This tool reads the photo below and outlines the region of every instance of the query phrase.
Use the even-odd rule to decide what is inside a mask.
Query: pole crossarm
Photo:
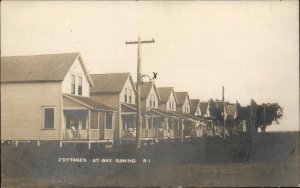
[[[144,40],[140,42],[142,43],[155,43],[155,39],[152,38],[152,40]],[[138,41],[126,41],[125,44],[138,44]]]

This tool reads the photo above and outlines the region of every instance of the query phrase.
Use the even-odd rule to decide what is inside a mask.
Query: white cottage
[[[131,75],[127,72],[128,73],[116,73],[96,74],[92,74],[91,76],[95,84],[95,87],[91,88],[91,97],[96,100],[109,106],[117,110],[115,118],[116,125],[112,131],[114,134],[114,139],[117,141],[121,141],[121,139],[128,137],[134,137],[135,133],[132,131],[136,126],[136,89]]]
[[[61,146],[63,142],[81,142],[90,144],[105,139],[105,127],[114,127],[114,109],[90,98],[90,89],[94,84],[88,72],[79,53],[66,53],[64,54],[36,55],[30,56],[21,56],[1,57],[1,140],[35,140],[39,141],[44,140],[59,141]]]

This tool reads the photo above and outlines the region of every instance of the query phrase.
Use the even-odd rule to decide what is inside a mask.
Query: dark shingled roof
[[[200,103],[200,100],[198,99],[192,99],[190,100],[191,104],[191,107],[190,112],[193,114],[196,112],[198,107]]]
[[[96,92],[105,93],[120,93],[122,90],[127,80],[130,75],[130,73],[109,73],[105,74],[91,74],[92,79],[94,82],[94,87],[93,87],[90,89],[91,93],[98,93]]]
[[[123,103],[121,103],[121,112],[136,112],[137,110],[137,105],[133,104]]]
[[[81,58],[79,53],[65,53],[63,54],[55,54],[39,55],[21,56],[17,56],[1,57],[1,82],[39,82],[62,81],[66,75],[71,66],[74,62],[77,57]],[[90,79],[88,74],[87,78],[92,86],[93,84]],[[82,64],[84,71],[87,73],[83,64]]]
[[[96,100],[89,97],[77,96],[78,95],[63,94],[63,96],[67,97],[76,101],[78,101],[92,108],[92,109],[108,111],[116,111],[116,110],[106,105],[101,103]]]
[[[188,97],[188,92],[175,92],[176,98],[177,96],[178,104],[179,106],[183,105],[185,101],[186,97]]]
[[[201,115],[205,115],[207,110],[208,104],[208,102],[200,102],[200,105]]]
[[[149,94],[151,90],[153,83],[151,82],[143,82],[143,83],[140,88],[141,93],[141,97],[145,97],[144,98],[148,97]]]
[[[151,90],[153,84],[154,88],[154,89],[157,95],[159,100],[160,100],[160,96],[154,83],[150,82],[143,82],[140,88],[141,90],[140,89],[141,93],[141,98],[147,98]],[[136,83],[135,84],[136,86]]]
[[[160,102],[165,103],[169,100],[171,93],[174,92],[173,87],[157,87],[158,92],[160,97]],[[178,102],[175,94],[175,100],[176,104]]]

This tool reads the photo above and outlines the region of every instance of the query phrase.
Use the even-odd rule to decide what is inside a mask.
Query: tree
[[[256,115],[256,126],[257,128],[261,128],[262,132],[265,132],[266,128],[274,122],[277,124],[279,124],[279,120],[282,119],[283,115],[283,108],[277,103],[264,103],[262,104],[257,106]]]
[[[223,122],[223,114],[222,116],[223,105],[222,107],[218,106],[223,102],[218,100],[214,101],[212,100],[214,99],[210,99],[208,102],[210,107],[209,109],[210,115],[213,121],[212,124],[213,135],[215,135],[215,125],[217,125],[218,125],[220,126],[220,121],[221,122]],[[218,122],[219,122],[218,124],[215,123]]]

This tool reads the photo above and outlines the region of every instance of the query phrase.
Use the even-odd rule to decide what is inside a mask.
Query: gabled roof
[[[101,103],[94,99],[93,98],[80,96],[68,94],[63,94],[63,96],[75,101],[84,105],[92,109],[106,111],[116,111],[116,110],[108,106]]]
[[[237,107],[236,104],[226,104],[225,107],[227,116],[231,116],[234,117],[237,111]]]
[[[168,111],[168,114],[171,116],[173,116],[181,118],[185,118],[183,114],[175,111]]]
[[[165,103],[169,100],[171,93],[173,92],[175,99],[176,105],[178,102],[178,101],[174,91],[173,87],[158,87],[157,89],[160,96],[160,102]]]
[[[90,77],[86,69],[81,57],[79,53],[66,53],[62,54],[53,54],[41,55],[19,56],[13,56],[1,57],[1,82],[4,83],[27,82],[46,82],[63,81],[67,73],[78,56],[78,58],[80,63],[82,67],[88,81],[91,86],[93,86],[93,82]]]
[[[200,102],[200,107],[201,115],[205,115],[207,111],[208,103],[209,102]]]
[[[154,113],[155,114],[165,117],[170,117],[170,114],[162,110],[153,108],[149,108],[151,109],[147,109],[144,113],[145,114],[150,115]]]
[[[152,88],[153,86],[154,88],[154,89],[158,97],[158,100],[160,100],[160,96],[154,83],[150,82],[143,82],[140,88],[141,92],[141,98],[147,98],[150,93],[150,92]],[[136,86],[136,83],[135,84]]]
[[[198,99],[192,99],[190,100],[191,104],[190,112],[193,114],[196,112],[198,107],[200,103],[200,100]]]
[[[189,98],[188,92],[175,92],[178,102],[178,106],[182,106],[184,103],[186,98],[188,98],[190,105],[191,105]]]
[[[137,105],[125,103],[121,103],[121,110],[122,114],[124,112],[132,112],[136,113],[137,109]]]
[[[183,116],[187,119],[194,122],[199,121],[200,118],[197,117],[193,115],[187,113],[183,113]]]
[[[119,93],[122,91],[125,84],[128,78],[130,78],[130,80],[132,83],[134,88],[134,92],[136,92],[135,89],[135,87],[130,74],[129,72],[127,73],[117,73],[97,74],[91,74],[91,76],[94,82],[94,88],[93,86],[90,90],[91,93]]]
[[[187,113],[181,113],[173,111],[168,111],[167,114],[168,112],[169,116],[173,116],[181,118],[187,120],[192,121],[194,122],[198,120],[199,119],[195,116],[191,115]]]

